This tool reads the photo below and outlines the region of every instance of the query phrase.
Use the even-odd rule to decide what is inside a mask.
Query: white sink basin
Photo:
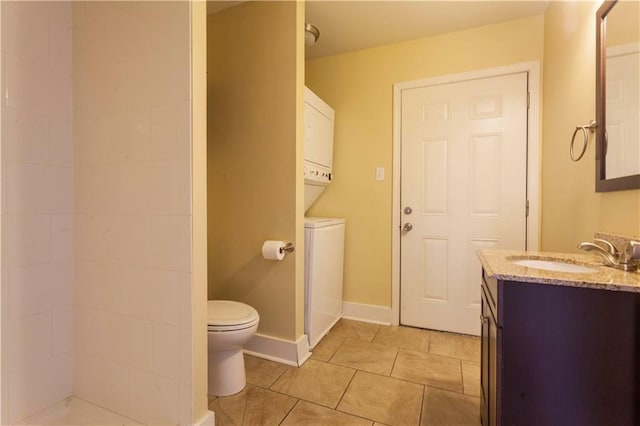
[[[522,259],[520,260],[512,260],[511,262],[517,265],[533,268],[557,272],[572,273],[590,273],[597,272],[597,270],[586,266],[569,263],[560,261],[552,260],[528,259]]]

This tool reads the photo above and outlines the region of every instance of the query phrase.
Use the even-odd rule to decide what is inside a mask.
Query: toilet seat
[[[259,321],[259,314],[254,308],[246,304],[240,302],[223,300],[213,300],[208,302],[207,307],[207,330],[210,332],[219,332],[241,330],[255,326]]]

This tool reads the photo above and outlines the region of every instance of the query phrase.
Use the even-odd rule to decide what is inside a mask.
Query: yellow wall
[[[392,118],[393,84],[406,81],[530,61],[542,61],[544,21],[542,15],[511,22],[369,49],[308,61],[306,65],[306,82],[309,87],[335,109],[334,181],[307,214],[311,216],[346,217],[344,301],[385,306],[391,306],[392,170]],[[385,167],[385,182],[375,182],[375,167]]]
[[[640,235],[640,190],[603,193],[595,193],[595,142],[591,140],[586,156],[578,163],[569,160],[569,142],[575,126],[586,123],[595,118],[595,14],[601,2],[552,2],[545,14],[543,109],[542,202],[542,249],[550,251],[575,251],[578,242],[592,238],[595,231],[611,232],[629,235]]]
[[[302,331],[301,296],[303,285],[303,263],[302,208],[296,195],[301,191],[299,180],[299,151],[296,141],[303,128],[298,124],[302,73],[299,56],[301,37],[299,26],[301,4],[294,2],[247,2],[208,16],[208,137],[209,299],[229,299],[245,302],[255,307],[261,316],[258,333],[294,341]],[[286,257],[282,262],[266,261],[261,257],[261,245],[268,239],[287,240],[298,244],[295,253]]]
[[[305,0],[296,1],[297,8],[296,13],[296,57],[296,153],[296,169],[295,173],[296,179],[295,224],[296,230],[303,230],[304,224],[304,182],[303,178],[304,154],[304,102],[305,68],[304,56],[305,52],[305,39],[303,30],[305,21]],[[295,284],[296,294],[295,298],[296,306],[296,328],[295,333],[296,339],[304,334],[304,313],[305,294],[304,271],[304,232],[297,232],[295,244],[298,253],[295,259]]]

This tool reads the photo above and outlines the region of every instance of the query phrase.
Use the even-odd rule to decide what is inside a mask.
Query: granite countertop
[[[600,257],[594,254],[553,253],[549,252],[521,251],[490,249],[478,250],[478,256],[487,275],[496,279],[554,285],[589,288],[607,290],[633,292],[640,293],[640,272],[625,272],[604,265]],[[578,273],[570,273],[551,271],[517,265],[509,261],[520,259],[559,260],[596,269],[596,272]]]

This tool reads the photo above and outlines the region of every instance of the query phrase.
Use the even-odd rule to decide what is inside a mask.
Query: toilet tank
[[[304,132],[304,171],[305,193],[305,213],[333,179],[333,142],[335,111],[307,87],[305,87]]]

